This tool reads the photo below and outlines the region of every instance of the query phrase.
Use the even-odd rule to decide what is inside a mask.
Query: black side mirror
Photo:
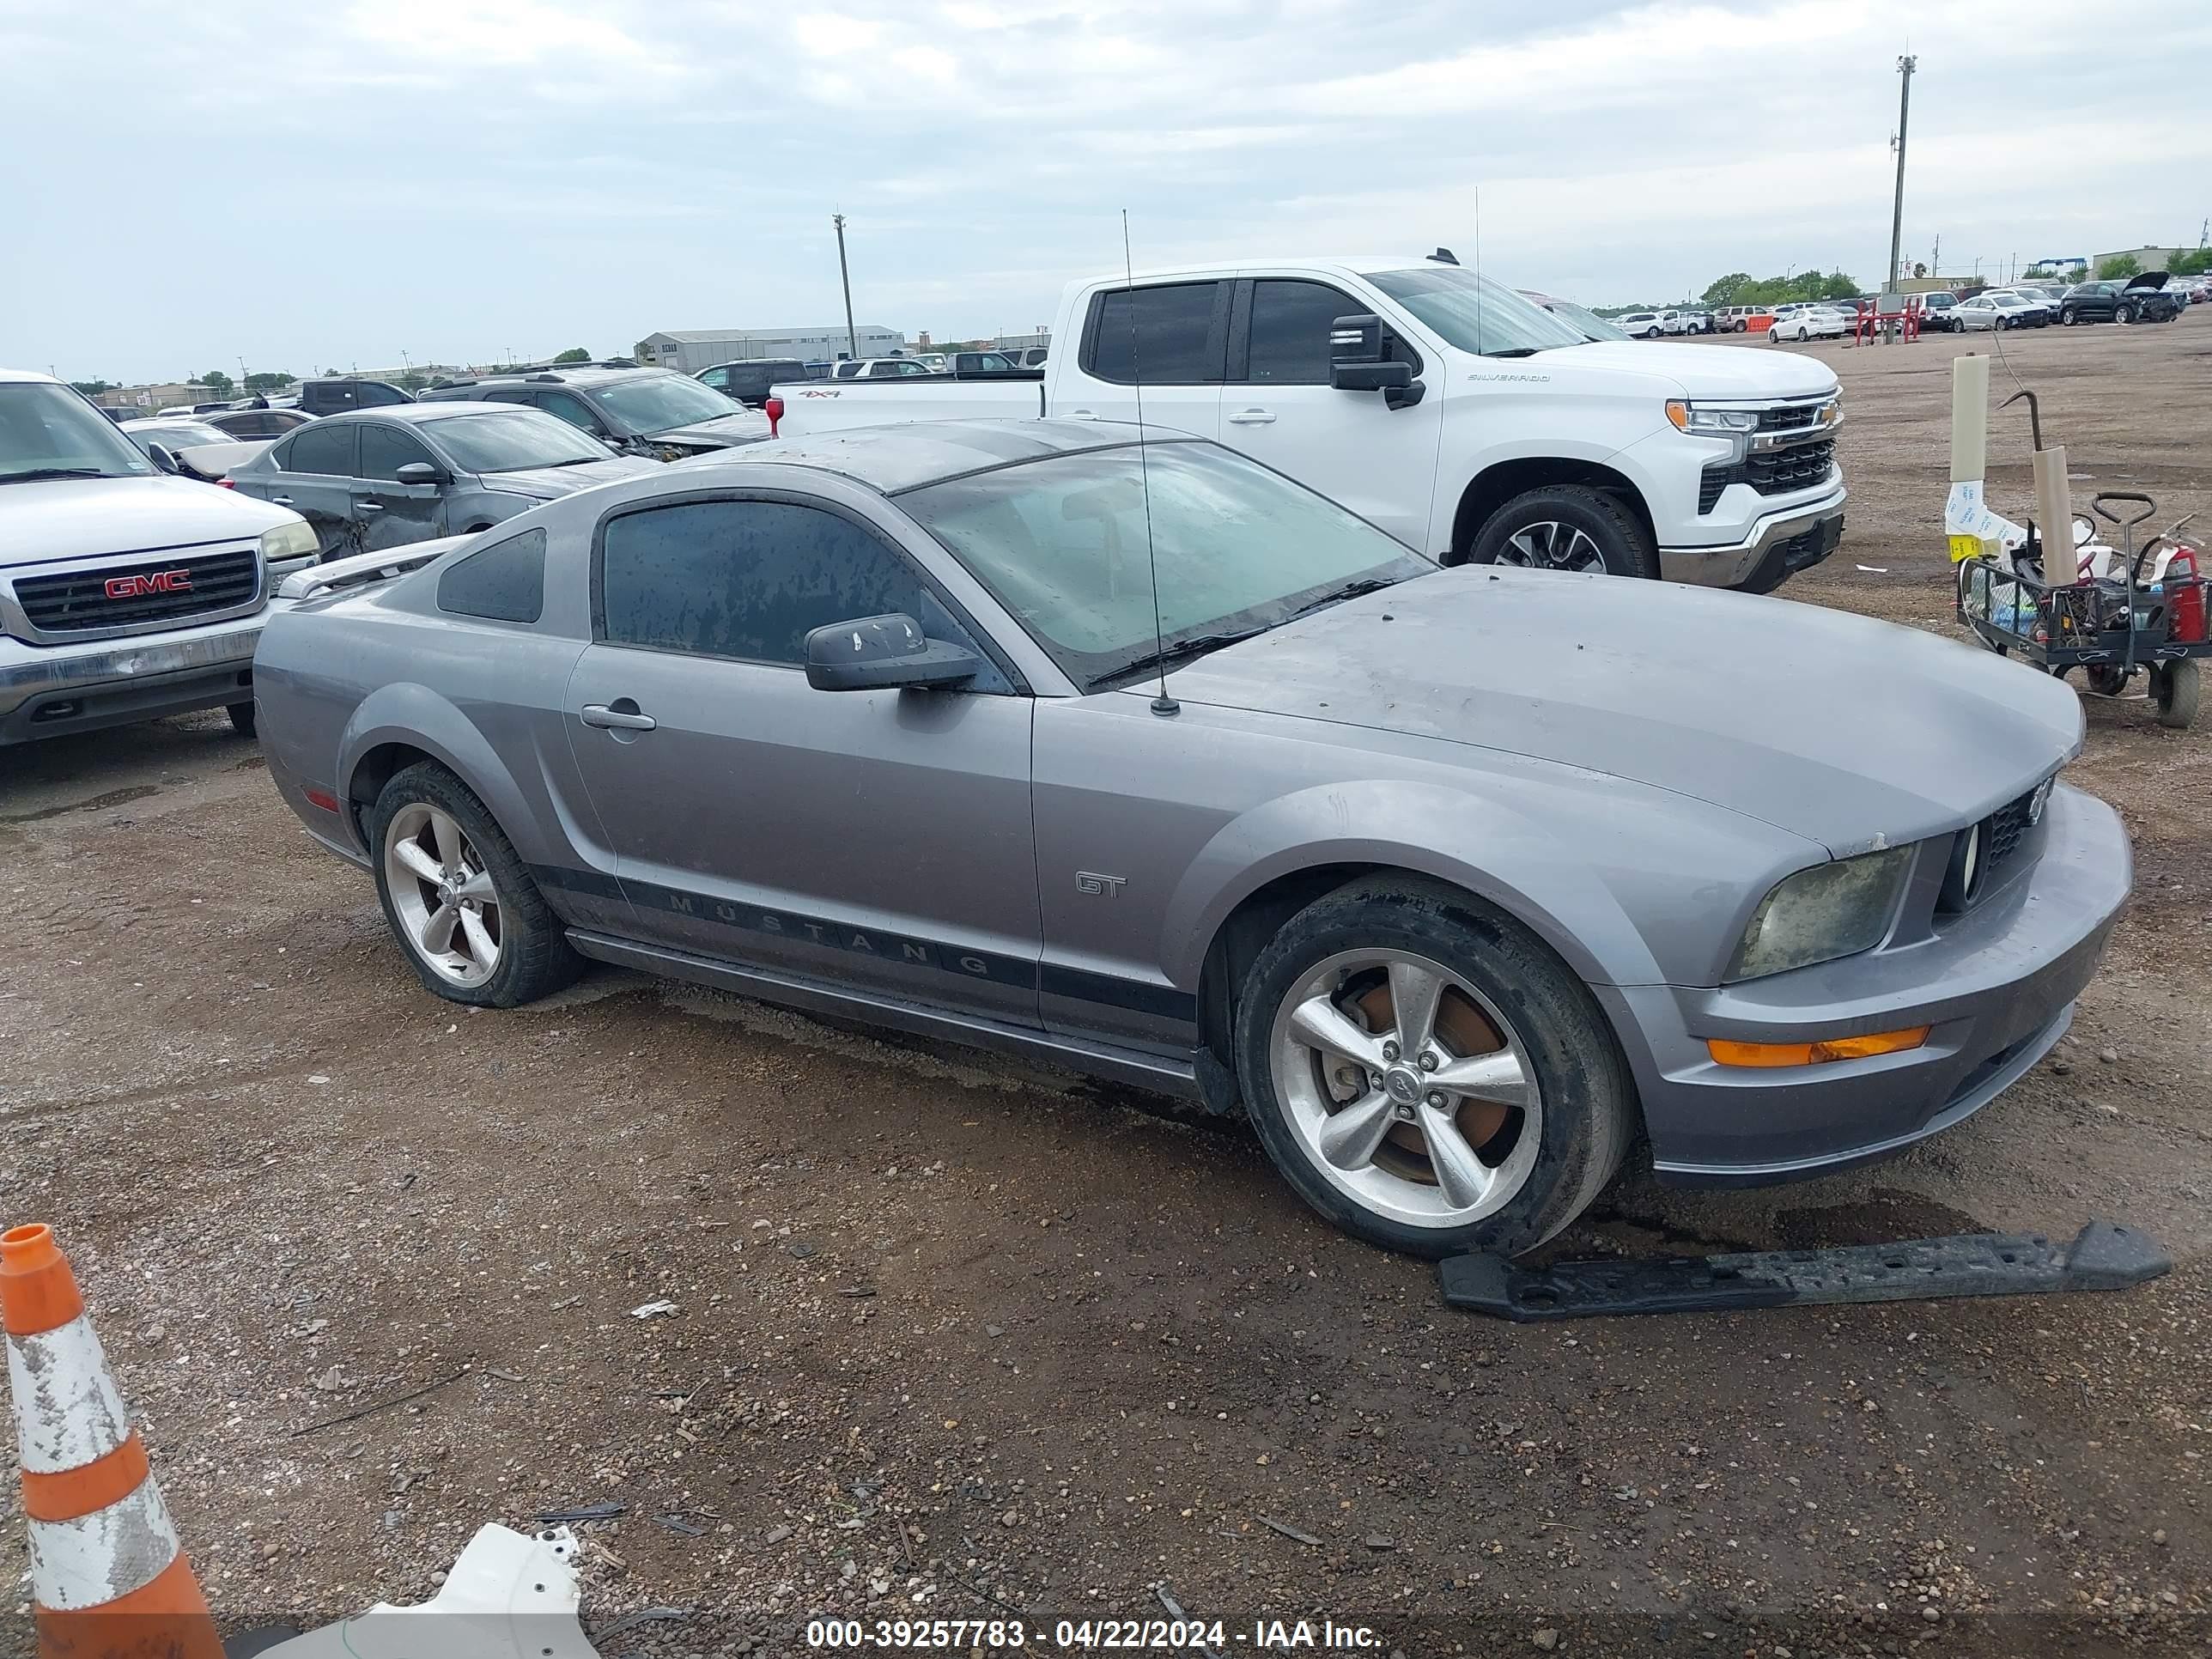
[[[808,683],[812,688],[829,691],[946,688],[963,683],[976,675],[981,665],[975,654],[961,646],[927,639],[918,623],[902,612],[825,625],[810,631],[805,641]]]
[[[1335,318],[1330,331],[1331,385],[1334,389],[1356,392],[1383,392],[1391,408],[1419,399],[1404,396],[1415,386],[1412,367],[1407,363],[1385,361],[1384,326],[1380,318],[1369,313]]]
[[[403,485],[434,485],[451,482],[442,468],[426,461],[402,465],[394,474],[395,481]]]

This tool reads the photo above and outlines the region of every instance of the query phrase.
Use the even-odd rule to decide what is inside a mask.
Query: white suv
[[[169,473],[164,452],[146,454],[74,389],[45,375],[0,369],[0,745],[222,706],[242,734],[255,729],[251,667],[264,613],[281,576],[316,562],[317,538],[298,513]]]

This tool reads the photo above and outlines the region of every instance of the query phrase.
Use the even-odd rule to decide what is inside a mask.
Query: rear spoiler
[[[395,549],[361,553],[310,566],[283,579],[276,597],[295,602],[330,592],[394,578],[426,565],[475,538],[466,535],[412,543]]]

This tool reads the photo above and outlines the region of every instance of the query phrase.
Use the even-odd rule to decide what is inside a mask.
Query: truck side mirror
[[[1419,399],[1404,395],[1416,387],[1410,364],[1385,361],[1384,328],[1380,318],[1369,313],[1338,317],[1332,324],[1329,336],[1332,387],[1338,390],[1361,392],[1382,391],[1393,409]]]

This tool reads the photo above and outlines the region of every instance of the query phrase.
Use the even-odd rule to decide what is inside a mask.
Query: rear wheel
[[[2158,724],[2174,729],[2186,729],[2193,724],[2197,713],[2200,691],[2200,678],[2197,661],[2185,658],[2151,670],[2151,689]]]
[[[251,701],[226,705],[225,711],[236,735],[250,739],[256,737],[258,726],[257,704]]]
[[[400,771],[385,786],[370,811],[369,830],[378,890],[388,922],[426,988],[451,1001],[507,1008],[534,1000],[574,981],[583,964],[519,856],[483,803],[444,767],[426,762]]]
[[[1558,485],[1523,492],[1495,512],[1480,529],[1468,553],[1468,562],[1650,578],[1658,575],[1657,555],[1650,537],[1636,513],[1616,495],[1588,485]]]
[[[1478,1249],[1513,1255],[1534,1249],[1569,1224],[1612,1179],[1626,1151],[1634,1113],[1633,1087],[1612,1034],[1587,989],[1542,943],[1455,889],[1412,878],[1377,877],[1351,884],[1300,911],[1262,951],[1243,984],[1236,1026],[1239,1079],[1262,1141],[1286,1181],[1318,1212],[1357,1237],[1430,1258]]]

